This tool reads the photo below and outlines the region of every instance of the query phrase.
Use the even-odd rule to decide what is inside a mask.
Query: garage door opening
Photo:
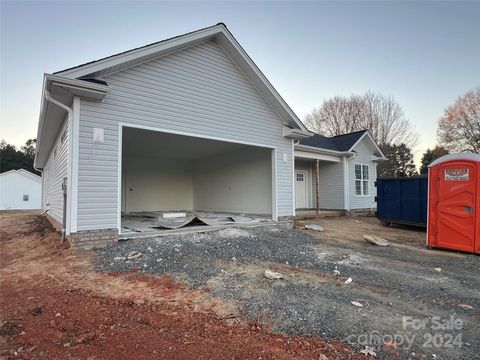
[[[274,157],[274,150],[270,148],[135,128],[123,127],[122,132],[121,197],[121,219],[122,233],[155,231],[186,226],[211,225],[222,225],[268,221],[274,219],[274,181],[272,161]]]

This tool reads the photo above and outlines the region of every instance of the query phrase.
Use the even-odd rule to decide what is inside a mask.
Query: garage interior
[[[121,218],[122,222],[122,233],[137,233],[156,232],[187,227],[215,225],[231,225],[248,224],[271,221],[273,217],[272,206],[272,149],[241,144],[135,128],[123,127],[122,136]]]

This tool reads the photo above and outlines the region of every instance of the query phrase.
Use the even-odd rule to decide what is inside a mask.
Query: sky
[[[368,90],[395,97],[420,136],[420,143],[414,150],[417,163],[423,151],[436,145],[436,124],[445,107],[454,103],[457,97],[480,85],[480,2],[322,2],[318,1],[304,2],[235,2],[85,1],[76,2],[0,1],[0,138],[19,147],[28,139],[36,137],[43,75],[221,22],[225,24],[285,100],[301,119],[315,107],[321,106],[324,100],[339,95],[361,94]]]

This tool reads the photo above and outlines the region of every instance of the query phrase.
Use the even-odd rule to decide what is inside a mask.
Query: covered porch
[[[345,164],[344,157],[336,154],[328,154],[316,152],[310,152],[299,150],[295,150],[295,171],[294,178],[295,200],[296,216],[329,215],[335,216],[343,213],[346,208],[344,191],[345,189]]]

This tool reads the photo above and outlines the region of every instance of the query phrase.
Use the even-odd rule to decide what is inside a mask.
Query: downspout
[[[67,208],[66,210],[67,204],[67,193],[66,178],[64,178],[62,183],[63,201],[63,217],[62,222],[61,239],[61,243],[63,243],[65,239],[66,233],[66,220]],[[69,121],[72,121],[73,117],[73,109],[60,102],[52,97],[49,90],[45,90],[44,95],[46,100],[54,104],[67,111]]]

